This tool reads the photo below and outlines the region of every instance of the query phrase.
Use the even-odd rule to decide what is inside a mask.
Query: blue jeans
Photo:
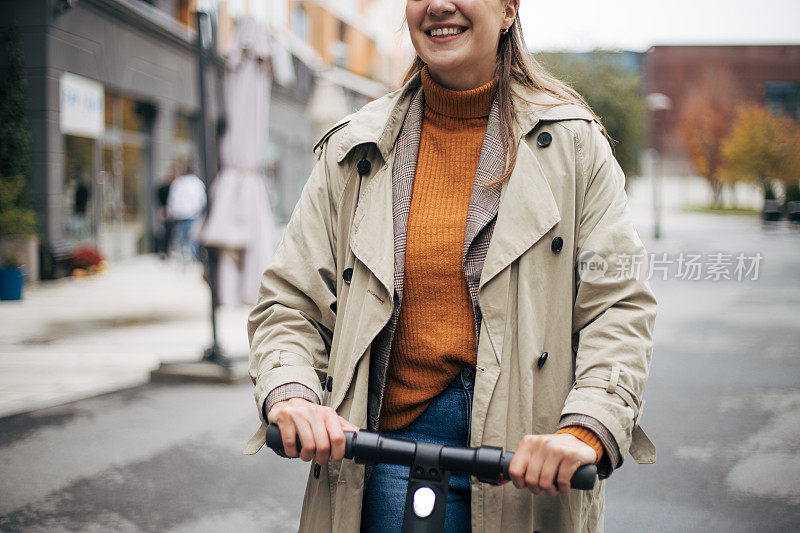
[[[192,228],[198,219],[180,219],[174,221],[173,232],[172,237],[174,241],[174,246],[177,253],[184,255],[187,259],[196,260],[198,257],[198,243],[194,241],[190,234]]]
[[[408,426],[395,431],[382,432],[382,435],[454,446],[470,446],[470,425],[475,375],[475,367],[467,366],[452,380],[447,389],[435,397],[423,413]],[[362,506],[361,533],[389,533],[401,531],[408,483],[409,467],[401,465],[375,464],[365,488]],[[450,474],[444,532],[449,533],[469,532],[471,528],[470,497],[470,476]]]

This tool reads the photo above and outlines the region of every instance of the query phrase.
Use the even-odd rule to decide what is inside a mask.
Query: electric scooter
[[[410,467],[402,531],[406,533],[440,533],[444,530],[445,514],[450,473],[454,472],[474,476],[481,482],[497,485],[510,478],[508,471],[514,452],[503,453],[503,448],[493,446],[457,447],[383,436],[379,433],[361,429],[357,432],[344,431],[346,442],[344,457],[360,464],[373,464],[380,463],[406,465]],[[577,469],[571,480],[571,489],[590,490],[594,487],[597,475],[596,465],[583,465]],[[267,426],[266,444],[277,453],[284,454],[280,430],[276,424],[272,423]],[[296,448],[300,451],[300,439],[296,436]]]

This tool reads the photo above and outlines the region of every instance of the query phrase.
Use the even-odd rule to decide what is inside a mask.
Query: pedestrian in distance
[[[167,202],[167,215],[173,222],[172,234],[173,248],[181,257],[193,261],[198,258],[198,246],[195,233],[195,227],[205,208],[207,200],[205,188],[199,177],[188,167],[183,175],[179,176],[173,180],[169,188]]]
[[[540,67],[526,48],[518,15],[519,0],[406,0],[406,20],[416,55],[401,88],[373,101],[333,126],[314,147],[317,159],[270,267],[263,274],[258,303],[249,315],[250,367],[261,425],[244,450],[253,455],[264,445],[267,423],[278,424],[286,457],[297,457],[296,434],[302,446],[299,457],[312,462],[302,505],[300,531],[400,531],[409,467],[382,464],[362,465],[344,458],[344,431],[372,430],[391,436],[456,446],[494,445],[515,452],[509,471],[511,480],[496,487],[458,474],[450,476],[445,531],[601,531],[603,526],[605,480],[630,452],[637,462],[654,462],[654,449],[637,422],[650,366],[656,301],[644,275],[626,275],[623,257],[646,261],[646,251],[632,224],[622,172],[599,120],[581,96]],[[589,492],[570,491],[569,479],[580,465],[596,463],[600,479]]]
[[[170,188],[172,183],[177,178],[177,172],[172,168],[164,180],[156,189],[155,193],[157,210],[156,212],[157,220],[160,225],[156,239],[156,251],[159,255],[161,259],[166,259],[172,238],[172,233],[174,222],[168,212],[168,201]]]

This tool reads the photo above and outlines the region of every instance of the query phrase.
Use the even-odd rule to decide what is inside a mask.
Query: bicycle
[[[351,459],[360,464],[373,464],[380,463],[406,465],[410,467],[402,531],[406,533],[440,533],[444,528],[445,514],[450,473],[455,472],[474,476],[481,482],[497,485],[511,478],[508,471],[514,452],[503,453],[503,449],[496,446],[458,447],[384,436],[377,432],[361,430],[359,432],[345,431],[345,458]],[[579,490],[590,490],[594,487],[597,475],[596,465],[584,465],[579,467],[571,479],[570,487]],[[285,455],[279,427],[271,422],[267,428],[266,443],[276,453]],[[301,449],[300,438],[296,437],[297,452]]]

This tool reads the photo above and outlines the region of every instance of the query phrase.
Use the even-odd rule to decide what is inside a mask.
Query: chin
[[[430,61],[425,61],[429,68],[429,70],[438,71],[453,71],[468,68],[463,59],[457,58],[450,59],[444,58],[438,59]]]

